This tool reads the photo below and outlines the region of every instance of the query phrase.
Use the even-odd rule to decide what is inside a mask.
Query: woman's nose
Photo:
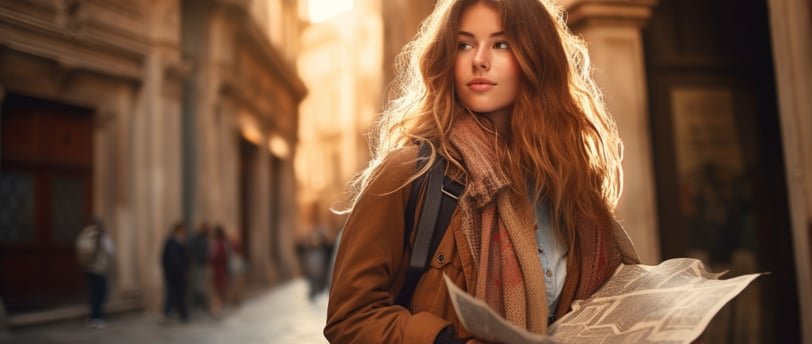
[[[489,57],[490,51],[485,47],[477,49],[475,57],[474,55],[473,64],[475,69],[481,69],[487,71],[490,66],[490,55]]]

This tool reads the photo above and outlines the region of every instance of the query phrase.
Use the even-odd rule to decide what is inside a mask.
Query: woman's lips
[[[470,81],[467,85],[472,91],[477,92],[483,92],[491,89],[497,84],[489,79],[481,78],[475,78]]]

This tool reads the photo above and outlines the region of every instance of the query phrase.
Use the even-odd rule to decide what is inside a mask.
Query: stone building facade
[[[14,325],[84,312],[84,289],[84,281],[73,254],[73,237],[92,216],[98,216],[109,227],[116,249],[110,308],[157,308],[163,295],[159,259],[162,244],[173,224],[182,221],[192,228],[202,221],[223,225],[234,239],[242,242],[252,282],[268,284],[292,276],[297,269],[291,241],[297,213],[293,163],[297,140],[298,104],[308,91],[295,72],[299,30],[297,1],[94,0],[0,1],[0,99],[2,103],[2,179],[0,197],[0,289],[6,322]]]
[[[344,217],[333,213],[331,209],[340,209],[347,181],[368,163],[369,151],[366,136],[375,117],[381,111],[383,80],[381,76],[383,27],[380,2],[371,0],[355,0],[351,9],[337,14],[327,20],[309,23],[303,30],[298,61],[299,73],[310,91],[301,104],[300,138],[296,163],[299,186],[300,207],[302,214],[299,231],[299,237],[305,237],[315,228],[326,228],[327,240],[331,242],[343,223]]]

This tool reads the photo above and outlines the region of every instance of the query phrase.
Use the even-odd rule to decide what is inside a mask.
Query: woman
[[[232,250],[231,244],[226,236],[224,228],[219,224],[215,229],[214,240],[210,248],[209,261],[212,273],[212,285],[213,289],[212,306],[211,313],[218,317],[227,300],[229,278],[228,263],[229,255]]]
[[[561,12],[546,0],[440,0],[415,39],[404,49],[396,83],[398,92],[379,120],[372,161],[353,183],[354,193],[335,265],[325,336],[336,343],[455,343],[473,339],[458,322],[443,281],[444,274],[460,287],[485,302],[511,322],[536,333],[546,333],[548,324],[569,311],[572,300],[587,298],[609,278],[620,262],[637,263],[637,257],[627,237],[614,220],[614,207],[620,195],[621,145],[613,119],[608,115],[591,77],[584,45],[567,31]],[[404,225],[403,220],[411,182],[429,168],[416,169],[417,141],[433,147],[429,165],[440,156],[449,162],[445,175],[466,185],[458,206],[426,272],[422,276],[406,309],[393,303],[403,283],[412,243],[403,243]]]

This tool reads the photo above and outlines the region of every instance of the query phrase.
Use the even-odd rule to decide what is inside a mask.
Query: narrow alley
[[[192,313],[192,319],[187,323],[172,321],[161,323],[158,313],[135,313],[112,315],[108,320],[107,327],[102,329],[89,328],[79,319],[60,323],[13,330],[6,333],[0,333],[0,343],[117,343],[280,343],[313,344],[328,343],[321,333],[326,316],[327,294],[319,294],[312,301],[308,299],[308,286],[304,279],[296,279],[251,296],[239,307],[227,311],[221,319],[217,320],[204,313]]]

